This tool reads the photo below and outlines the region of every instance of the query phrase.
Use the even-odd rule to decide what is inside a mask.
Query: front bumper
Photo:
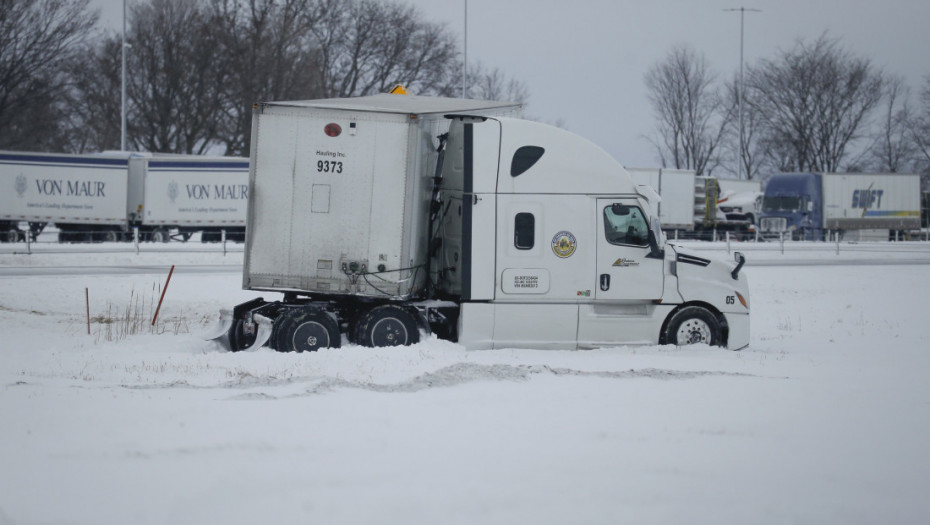
[[[724,313],[727,322],[728,328],[727,348],[733,350],[739,350],[748,346],[750,339],[750,317],[748,313],[744,314],[732,313]]]

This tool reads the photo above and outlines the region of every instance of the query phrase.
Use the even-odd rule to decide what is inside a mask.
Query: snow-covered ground
[[[930,330],[926,330],[930,281],[930,247],[916,243],[832,247],[760,245],[739,245],[750,261],[752,343],[739,353],[715,348],[623,347],[577,352],[514,350],[467,352],[455,344],[431,339],[409,348],[371,349],[352,346],[309,354],[281,354],[265,349],[230,355],[199,339],[218,310],[258,295],[240,290],[241,252],[85,253],[105,247],[78,248],[69,254],[0,255],[0,524],[328,523],[431,524],[561,523],[921,523],[930,515],[930,381]],[[156,334],[147,328],[170,264],[228,267],[214,272],[175,272],[166,294]],[[56,267],[113,267],[114,272],[53,274]],[[90,300],[91,334],[86,333],[85,287]],[[697,246],[727,257],[725,244]],[[153,273],[124,274],[114,270],[122,265]],[[43,268],[51,274],[23,275],[22,267]]]

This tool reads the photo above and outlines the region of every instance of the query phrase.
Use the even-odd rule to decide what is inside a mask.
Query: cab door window
[[[648,246],[648,225],[641,208],[615,203],[604,208],[604,223],[606,240],[611,244],[618,245]]]

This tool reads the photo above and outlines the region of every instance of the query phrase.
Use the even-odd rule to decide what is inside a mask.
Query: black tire
[[[295,352],[315,351],[321,348],[337,348],[341,346],[341,337],[337,323],[321,309],[314,307],[305,307],[303,308],[293,308],[282,313],[274,322],[273,336],[274,342],[272,346],[276,350],[284,352],[297,351]]]
[[[357,344],[370,347],[395,346],[407,346],[419,342],[420,336],[415,316],[405,308],[395,305],[384,305],[372,309],[361,316],[354,326],[354,333]]]
[[[19,241],[21,237],[20,238],[20,233],[17,229],[11,228],[6,231],[3,240],[5,242],[14,243]]]
[[[707,309],[697,306],[688,306],[675,313],[668,324],[666,332],[666,343],[681,346],[701,343],[713,346],[722,346],[721,326],[717,318]]]
[[[151,238],[152,242],[161,243],[165,243],[169,242],[170,238],[169,231],[162,229],[156,229],[151,234]]]

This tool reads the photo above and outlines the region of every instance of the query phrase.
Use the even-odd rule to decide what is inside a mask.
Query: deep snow
[[[404,349],[371,349],[352,346],[309,354],[279,354],[266,349],[230,355],[199,339],[218,310],[257,295],[241,290],[238,273],[174,273],[161,312],[163,333],[132,335],[120,341],[106,341],[107,325],[95,323],[86,335],[85,287],[89,289],[91,316],[101,319],[142,303],[147,317],[168,272],[134,275],[1,276],[11,267],[193,264],[236,265],[242,253],[103,253],[0,255],[0,524],[323,523],[914,523],[926,520],[930,431],[930,335],[926,332],[930,250],[924,243],[888,243],[831,250],[832,246],[791,244],[783,256],[776,245],[743,245],[751,285],[752,343],[739,353],[715,348],[623,347],[586,351],[507,350],[471,352],[434,338]],[[724,244],[695,246],[727,256]]]

